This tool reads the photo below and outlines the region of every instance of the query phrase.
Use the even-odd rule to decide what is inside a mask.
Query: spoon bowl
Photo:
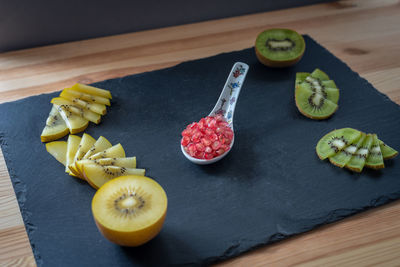
[[[228,125],[234,133],[233,124],[233,117],[238,97],[248,71],[249,67],[247,64],[240,62],[236,62],[233,66],[231,71],[228,77],[218,100],[216,104],[213,109],[208,116],[213,116],[221,114],[224,118]],[[196,164],[203,165],[211,164],[216,162],[222,159],[229,153],[232,148],[234,143],[235,135],[233,135],[229,150],[226,151],[221,155],[211,159],[201,159],[193,157],[187,153],[181,144],[181,150],[185,157],[192,162]]]

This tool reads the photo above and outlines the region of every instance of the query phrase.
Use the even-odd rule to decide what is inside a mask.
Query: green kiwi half
[[[265,65],[271,67],[285,67],[293,65],[299,61],[302,57],[304,53],[305,49],[305,42],[302,36],[296,32],[292,30],[288,29],[269,29],[264,31],[258,35],[255,44],[255,49],[256,55],[260,62]]]
[[[339,90],[333,80],[329,80],[329,75],[318,69],[316,69],[310,74],[306,76],[307,73],[296,73],[295,90],[295,100],[298,110],[305,116],[314,119],[325,119],[329,117],[337,110],[338,106],[337,104],[339,99]]]
[[[350,128],[341,128],[343,129],[338,129],[330,132],[321,138],[318,143],[316,147],[316,152],[319,158],[323,160],[330,157],[334,155],[340,151],[360,138],[361,132],[357,130]]]

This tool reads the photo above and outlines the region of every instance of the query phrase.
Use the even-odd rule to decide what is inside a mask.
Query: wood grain
[[[400,5],[398,0],[357,0],[329,3],[192,24],[108,37],[11,52],[0,54],[0,102],[15,100],[32,95],[60,90],[77,82],[89,83],[106,79],[172,66],[184,61],[251,47],[258,33],[265,28],[284,27],[295,29],[301,33],[310,35],[327,48],[394,101],[400,104]],[[286,266],[290,265],[311,266],[400,266],[400,201],[392,203],[315,230],[256,250],[220,264],[218,266]],[[36,266],[4,159],[0,153],[0,266]]]

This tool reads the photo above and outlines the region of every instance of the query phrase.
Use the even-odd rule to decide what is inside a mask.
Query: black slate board
[[[386,169],[379,171],[366,170],[358,175],[318,160],[314,148],[320,137],[334,128],[351,127],[378,134],[380,138],[395,148],[400,148],[400,107],[380,93],[347,66],[306,35],[307,49],[303,59],[294,67],[283,69],[270,69],[258,63],[252,48],[180,64],[172,68],[100,82],[94,85],[111,90],[114,97],[112,106],[100,125],[90,125],[86,132],[97,138],[102,134],[113,143],[121,142],[129,156],[138,156],[138,167],[147,168],[147,175],[154,178],[164,187],[169,199],[168,213],[162,233],[148,244],[138,248],[124,248],[111,244],[100,235],[93,221],[90,209],[91,199],[95,192],[90,186],[65,174],[63,167],[48,154],[39,137],[50,108],[50,100],[56,93],[36,96],[0,105],[0,132],[1,144],[34,252],[37,263],[44,266],[124,266],[203,265],[235,256],[251,249],[337,220],[372,207],[378,206],[400,197],[400,167],[397,159],[386,161]],[[208,114],[218,97],[231,67],[235,61],[248,62],[250,69],[239,99],[235,115],[235,146],[226,158],[212,166],[197,166],[186,160],[179,149],[180,132],[187,124]],[[301,71],[310,72],[317,67],[326,71],[341,89],[340,107],[334,116],[325,121],[313,121],[302,116],[295,107],[293,94],[295,73]]]

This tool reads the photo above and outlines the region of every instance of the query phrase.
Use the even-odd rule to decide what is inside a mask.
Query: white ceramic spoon
[[[233,117],[235,109],[236,103],[238,99],[241,88],[243,84],[249,68],[247,64],[240,62],[236,62],[233,66],[231,71],[224,86],[219,98],[215,106],[211,112],[210,112],[209,116],[214,116],[217,114],[222,114],[234,133],[233,124]],[[203,165],[214,163],[220,160],[227,155],[233,146],[234,142],[234,135],[232,141],[230,145],[230,149],[223,154],[217,157],[213,158],[209,160],[202,159],[198,159],[191,156],[185,151],[183,146],[181,144],[181,149],[186,158],[192,162],[196,164]]]

